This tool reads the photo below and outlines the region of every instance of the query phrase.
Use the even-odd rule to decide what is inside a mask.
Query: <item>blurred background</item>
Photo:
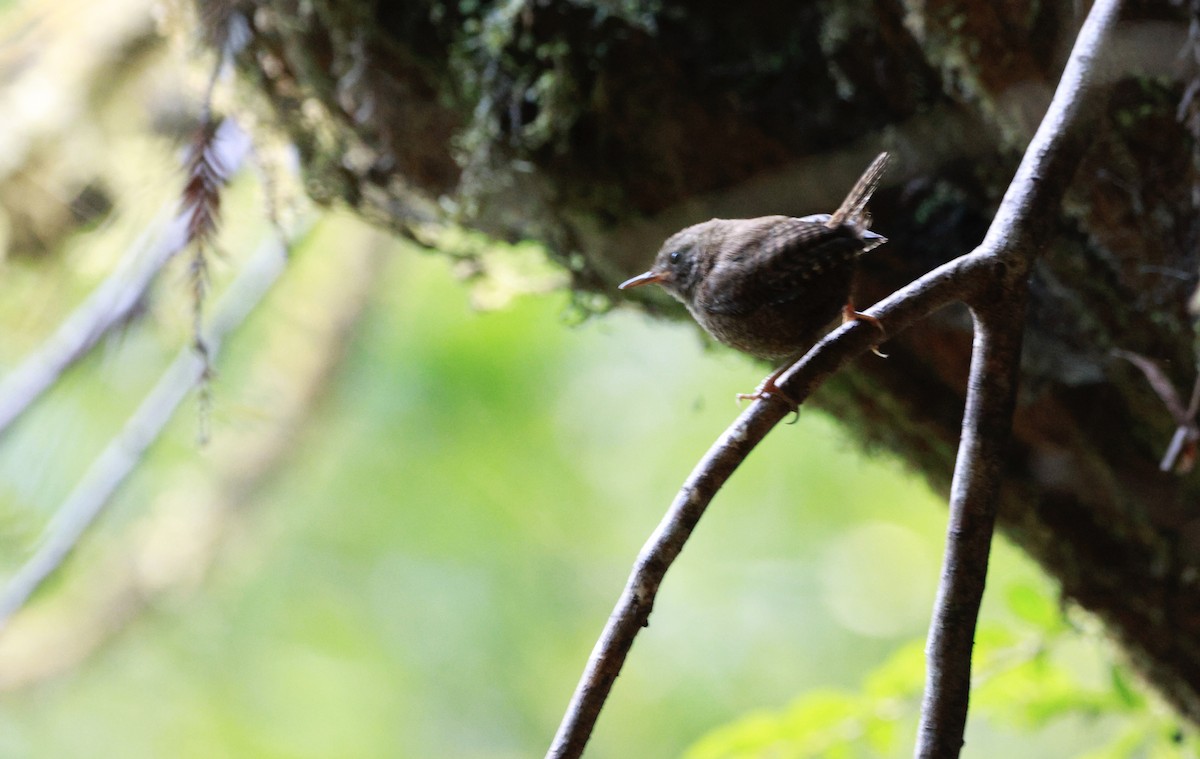
[[[234,115],[255,148],[224,191],[204,313],[227,330],[204,401],[194,392],[164,414],[132,468],[61,565],[0,630],[0,757],[530,757],[544,752],[594,642],[639,550],[691,468],[738,412],[733,396],[754,387],[767,369],[728,351],[707,349],[696,329],[623,310],[584,317],[561,289],[564,279],[533,244],[504,245],[452,229],[437,232],[443,256],[386,234],[345,213],[307,204],[288,149],[225,78],[216,83],[217,110]],[[832,418],[806,411],[795,425],[777,428],[721,493],[672,572],[602,716],[588,757],[897,757],[910,755],[923,676],[923,641],[939,569],[945,514],[943,501],[892,461],[853,448]],[[99,4],[0,1],[0,376],[11,375],[61,338],[60,327],[94,293],[167,239],[185,178],[181,169],[214,59],[191,35],[187,6],[132,0]],[[1194,757],[1177,721],[1124,670],[1090,618],[1059,606],[1054,588],[1014,550],[999,542],[981,628],[967,756]],[[133,306],[0,436],[0,580],[11,581],[88,493],[121,431],[176,363],[188,361],[193,307],[186,250],[164,265]],[[259,276],[262,260],[285,264],[278,276]],[[274,217],[290,242],[282,259]]]

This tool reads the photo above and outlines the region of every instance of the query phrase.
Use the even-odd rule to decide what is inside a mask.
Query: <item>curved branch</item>
[[[973,400],[964,419],[970,437],[960,452],[949,541],[956,543],[960,527],[968,538],[948,556],[947,572],[957,578],[939,590],[938,624],[944,625],[930,649],[931,658],[952,647],[958,655],[944,659],[938,666],[954,669],[969,684],[970,645],[978,603],[965,622],[948,613],[965,595],[982,594],[1000,473],[999,454],[1008,438],[1016,374],[987,390],[997,361],[1007,361],[1003,372],[1017,371],[1026,277],[1038,245],[1043,244],[1085,146],[1086,130],[1101,105],[1099,85],[1112,77],[1098,62],[1102,43],[1115,22],[1121,0],[1097,0],[1080,34],[1048,112],[1024,157],[983,243],[975,250],[929,273],[867,310],[892,336],[952,301],[962,300],[972,306],[978,329],[972,373]],[[789,412],[785,405],[761,399],[745,411],[710,449],[685,482],[665,516],[640,553],[621,596],[595,646],[546,757],[561,759],[580,756],[638,631],[647,624],[660,583],[719,488],[767,433]],[[877,336],[873,326],[855,322],[831,332],[777,380],[780,389],[801,403],[833,373],[870,348]],[[965,725],[967,688],[942,680],[926,701],[936,716],[942,708],[960,711]],[[962,734],[950,725],[937,736],[954,744],[953,751],[930,756],[957,756]],[[966,669],[962,669],[960,640],[966,635]],[[995,320],[1014,319],[1001,331]],[[963,577],[969,566],[976,577]]]
[[[562,759],[581,755],[597,718],[637,633],[646,626],[660,583],[718,490],[768,432],[791,412],[789,406],[768,399],[755,401],[719,438],[693,470],[653,534],[641,550],[623,592],[595,646],[546,758]],[[982,248],[936,269],[867,310],[867,314],[878,319],[888,335],[895,335],[943,306],[969,296],[990,279],[992,253]],[[872,348],[878,337],[875,325],[852,321],[829,334],[776,381],[792,399],[803,403],[830,375]]]

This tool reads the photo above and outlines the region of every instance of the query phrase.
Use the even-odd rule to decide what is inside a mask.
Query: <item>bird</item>
[[[885,151],[874,158],[834,213],[795,217],[776,215],[747,219],[711,219],[685,228],[666,239],[649,270],[618,285],[620,291],[656,283],[684,305],[693,317],[715,340],[750,355],[783,364],[752,393],[738,396],[751,399],[774,397],[798,406],[774,384],[776,379],[820,338],[836,318],[866,320],[884,332],[877,319],[854,310],[852,292],[859,256],[887,242],[887,238],[869,230],[871,219],[866,207],[890,159]]]

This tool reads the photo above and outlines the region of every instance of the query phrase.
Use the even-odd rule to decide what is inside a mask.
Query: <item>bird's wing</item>
[[[711,312],[734,315],[745,314],[767,305],[776,305],[812,294],[812,288],[832,285],[852,273],[849,262],[865,249],[879,243],[873,240],[865,241],[849,227],[827,227],[822,221],[784,217],[770,217],[772,222],[734,231],[725,239],[720,257],[705,281],[704,307]]]

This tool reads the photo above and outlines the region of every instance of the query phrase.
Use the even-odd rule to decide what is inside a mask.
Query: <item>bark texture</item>
[[[450,217],[505,237],[541,238],[573,276],[573,289],[584,305],[605,307],[617,282],[644,269],[662,240],[680,227],[709,218],[828,212],[879,149],[892,150],[897,161],[873,202],[874,226],[892,241],[867,258],[857,302],[864,306],[978,243],[1053,89],[1086,7],[1033,0],[766,0],[758,3],[664,0],[373,3],[326,0],[204,3],[215,39],[247,31],[238,63],[272,104],[301,149],[313,197],[344,201],[395,230]],[[1147,675],[1191,721],[1200,722],[1200,490],[1196,478],[1157,470],[1175,423],[1138,368],[1110,355],[1117,348],[1154,358],[1186,397],[1196,374],[1196,342],[1187,306],[1197,280],[1198,190],[1195,26],[1188,6],[1132,2],[1116,34],[1122,60],[1102,127],[1093,136],[1063,209],[1049,209],[1057,230],[1034,272],[1011,458],[1000,518],[1002,529],[1061,581],[1064,594],[1100,616]],[[887,343],[888,361],[867,357],[828,385],[815,400],[844,420],[867,445],[890,449],[944,491],[948,490],[965,393],[971,337],[965,309],[952,309]],[[640,305],[666,315],[683,316],[672,304],[652,296]]]

